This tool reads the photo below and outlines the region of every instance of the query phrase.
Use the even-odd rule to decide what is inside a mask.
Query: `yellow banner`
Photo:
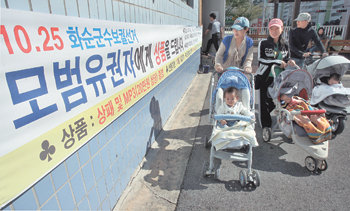
[[[0,205],[5,204],[22,193],[30,187],[62,162],[69,156],[90,140],[94,136],[123,113],[160,83],[182,64],[196,51],[200,48],[201,44],[197,44],[181,54],[168,63],[152,73],[96,105],[47,132],[34,140],[29,142],[21,147],[5,155],[0,158]]]

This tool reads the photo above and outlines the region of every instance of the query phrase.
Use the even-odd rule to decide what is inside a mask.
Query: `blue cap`
[[[243,27],[248,27],[249,29],[249,20],[247,18],[243,17],[238,17],[234,22],[234,24],[230,27],[237,30],[241,30],[245,28]]]

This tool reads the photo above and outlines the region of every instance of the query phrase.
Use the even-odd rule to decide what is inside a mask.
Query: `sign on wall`
[[[0,50],[1,54],[0,69],[0,104],[1,108],[0,135],[0,207],[4,206],[39,180],[73,153],[160,83],[197,50],[201,44],[201,28],[169,25],[154,25],[123,23],[44,14],[5,9],[1,9]]]

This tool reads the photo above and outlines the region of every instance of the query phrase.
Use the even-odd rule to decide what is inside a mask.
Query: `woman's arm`
[[[223,58],[226,47],[225,46],[222,41],[221,43],[218,50],[216,54],[215,61],[215,66],[214,66],[216,70],[216,71],[221,72],[222,72],[221,68],[223,68]]]
[[[320,40],[320,39],[315,30],[311,30],[312,35],[312,39],[317,47],[321,50],[321,53],[324,53],[325,51],[325,50],[324,46]]]
[[[248,53],[243,65],[243,69],[244,69],[246,73],[250,73],[252,72],[252,68],[253,54],[253,45],[248,51]]]

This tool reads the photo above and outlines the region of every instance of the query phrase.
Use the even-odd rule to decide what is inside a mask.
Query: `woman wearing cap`
[[[312,28],[310,23],[311,19],[311,15],[308,13],[300,13],[295,21],[297,21],[297,28],[290,30],[289,39],[289,43],[291,54],[291,56],[296,63],[300,68],[303,68],[305,58],[310,56],[311,52],[307,52],[308,43],[312,40],[323,55],[324,56],[326,56],[325,49],[320,39],[315,30],[315,29]]]
[[[260,108],[259,106],[260,121],[263,128],[263,133],[266,133],[268,129],[271,133],[271,128],[272,122],[270,113],[275,107],[273,101],[267,94],[267,88],[273,83],[274,79],[274,75],[271,71],[272,66],[274,65],[275,78],[289,65],[294,67],[296,63],[292,60],[290,60],[288,45],[282,36],[283,28],[283,23],[280,19],[276,18],[270,21],[268,26],[269,30],[269,34],[268,38],[259,42],[258,49],[258,55],[259,67],[257,70],[256,75],[255,88],[260,90]]]
[[[226,36],[221,43],[215,58],[215,68],[217,72],[221,73],[227,68],[232,66],[237,67],[243,69],[247,73],[252,73],[252,68],[251,66],[253,58],[253,40],[246,35],[249,27],[249,20],[244,17],[238,17],[235,21],[231,28],[233,28],[233,35]]]

